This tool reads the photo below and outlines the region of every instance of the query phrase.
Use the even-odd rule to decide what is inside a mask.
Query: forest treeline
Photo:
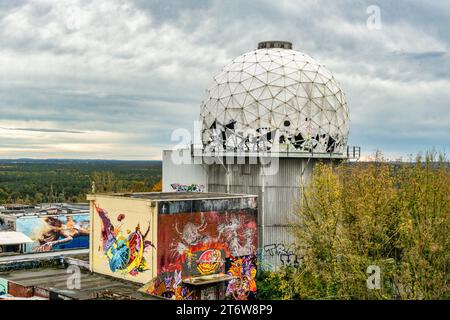
[[[114,191],[141,192],[152,191],[153,187],[161,180],[162,165],[160,161],[119,161],[97,160],[0,160],[0,204],[9,203],[16,203],[69,202],[86,202],[86,194],[90,192],[94,180],[97,191]]]

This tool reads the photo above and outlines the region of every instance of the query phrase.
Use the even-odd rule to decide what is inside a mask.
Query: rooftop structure
[[[89,207],[88,203],[77,203],[73,204],[69,203],[43,203],[41,204],[30,205],[22,204],[4,204],[0,206],[0,215],[5,215],[18,217],[25,216],[44,216],[49,215],[68,214],[89,213]]]
[[[3,231],[1,232],[0,233],[0,247],[2,246],[17,245],[28,243],[32,243],[34,241],[24,234],[20,232],[12,231]]]
[[[96,195],[103,197],[120,198],[136,199],[147,200],[150,202],[175,201],[192,200],[199,200],[230,199],[242,197],[246,198],[248,197],[252,197],[251,195],[243,194],[217,193],[206,193],[184,192],[144,192],[142,193],[100,193]]]
[[[255,277],[256,273],[257,238],[257,196],[250,195],[221,193],[170,192],[172,193],[100,194],[87,195],[91,205],[90,267],[93,272],[143,284],[142,292],[170,299],[251,299],[256,297]]]

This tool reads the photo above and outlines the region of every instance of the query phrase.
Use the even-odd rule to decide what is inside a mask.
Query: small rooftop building
[[[0,231],[0,253],[13,252],[25,252],[25,244],[33,243],[33,240],[24,234],[20,232],[12,231]]]
[[[169,299],[251,299],[256,297],[257,211],[257,197],[252,195],[217,193],[172,192],[170,193],[95,194],[89,195],[91,219],[90,265],[92,272],[143,284],[142,292]]]

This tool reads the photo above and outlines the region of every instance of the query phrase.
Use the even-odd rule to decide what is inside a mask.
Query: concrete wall
[[[291,223],[295,217],[293,213],[302,193],[302,184],[306,185],[310,179],[313,168],[317,160],[300,158],[278,158],[278,169],[275,174],[263,176],[263,170],[261,164],[236,164],[228,166],[230,174],[229,179],[230,186],[228,191],[235,193],[253,194],[258,195],[258,203],[259,213],[258,217],[259,233],[259,256],[262,261],[262,267],[266,269],[274,269],[283,265],[294,265],[299,263],[299,259],[293,252],[293,242],[290,230]],[[208,188],[210,192],[227,192],[227,176],[225,168],[221,165],[210,165],[208,175]]]
[[[341,161],[337,159],[325,159],[317,157],[303,158],[285,157],[275,158],[269,170],[260,164],[248,164],[248,158],[246,164],[230,164],[225,158],[222,164],[196,164],[176,165],[170,158],[174,151],[165,151],[163,155],[163,190],[172,191],[169,184],[180,181],[186,184],[194,183],[204,183],[208,192],[224,192],[258,195],[258,222],[259,256],[262,267],[268,269],[275,269],[281,266],[300,264],[300,258],[295,255],[293,248],[293,239],[291,234],[292,222],[295,217],[293,213],[301,198],[303,189],[309,183],[314,166],[319,161]],[[186,162],[201,162],[197,157]],[[183,157],[187,158],[190,154],[185,153]]]
[[[183,149],[181,155],[178,151],[166,150],[163,151],[163,163],[162,174],[163,192],[186,191],[186,190],[200,192],[208,192],[207,185],[207,169],[204,165],[191,163],[190,150],[188,149]],[[181,158],[182,156],[186,163],[180,163],[176,160]]]
[[[152,203],[146,200],[120,197],[98,195],[87,197],[91,202],[91,227],[90,260],[91,270],[95,272],[140,283],[145,283],[151,280],[156,274],[157,270],[156,266],[157,224],[157,211],[156,206],[151,206]]]

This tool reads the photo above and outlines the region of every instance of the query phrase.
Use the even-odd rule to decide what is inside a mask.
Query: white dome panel
[[[343,93],[331,72],[308,55],[293,50],[282,41],[281,47],[269,48],[272,42],[266,42],[262,48],[239,56],[221,70],[214,80],[201,106],[202,134],[202,141],[205,151],[267,151],[277,145],[285,145],[293,152],[344,152],[347,143],[349,128],[349,120],[348,107]]]

